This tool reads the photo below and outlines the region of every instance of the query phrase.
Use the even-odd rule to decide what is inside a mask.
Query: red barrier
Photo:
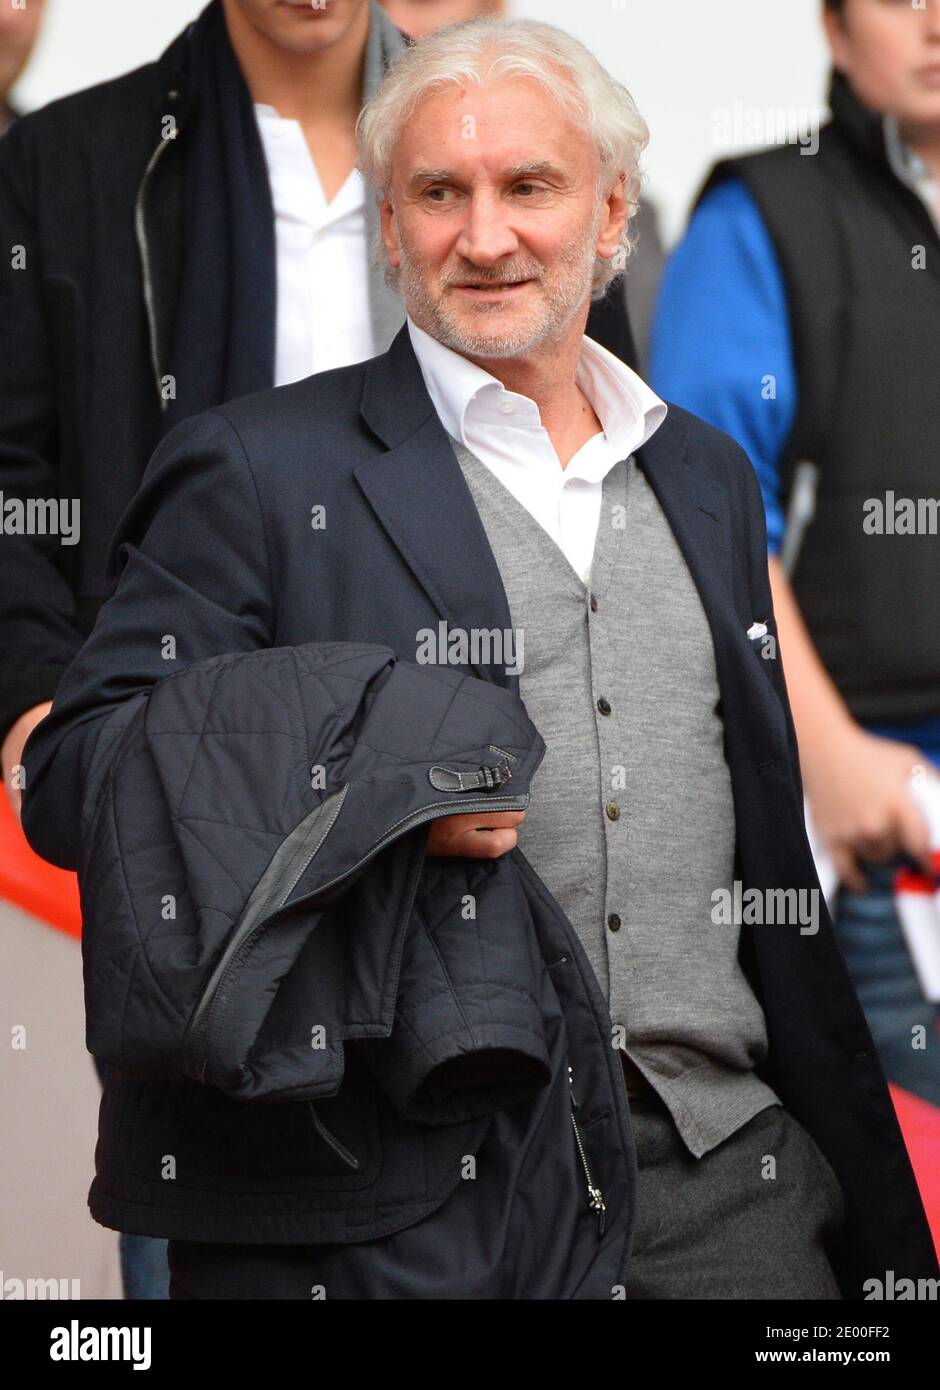
[[[940,1258],[940,1108],[892,1084],[890,1091],[933,1236],[938,1256]]]
[[[56,928],[77,937],[81,935],[81,917],[76,874],[54,867],[38,857],[29,846],[17,821],[4,791],[0,789],[0,897]]]

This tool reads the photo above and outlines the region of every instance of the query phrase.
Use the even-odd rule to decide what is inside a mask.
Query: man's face
[[[10,0],[0,0],[0,100],[4,100],[25,66],[38,34],[44,8],[44,0],[26,0],[25,8],[14,8]]]
[[[381,0],[383,7],[394,24],[410,37],[419,38],[446,24],[472,19],[484,15],[501,15],[504,10],[504,0]]]
[[[940,0],[923,0],[924,8],[914,8],[911,0],[848,0],[842,15],[825,14],[825,24],[834,63],[845,75],[860,100],[870,108],[913,124],[934,124],[940,121]]]
[[[628,213],[620,181],[608,199],[595,196],[597,157],[588,135],[566,115],[540,84],[527,78],[505,77],[481,87],[452,85],[422,99],[394,147],[391,196],[381,206],[382,232],[390,263],[401,270],[400,288],[410,315],[417,325],[463,356],[489,358],[519,356],[560,337],[582,309],[586,320],[596,255],[612,256]]]
[[[224,0],[225,7],[236,9],[246,18],[252,27],[279,48],[299,54],[312,53],[331,46],[347,33],[368,0],[312,0]]]

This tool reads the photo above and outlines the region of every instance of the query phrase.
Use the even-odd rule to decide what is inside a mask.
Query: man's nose
[[[479,266],[490,266],[518,249],[518,239],[510,224],[510,215],[498,195],[487,191],[475,192],[470,199],[455,248],[461,257]]]

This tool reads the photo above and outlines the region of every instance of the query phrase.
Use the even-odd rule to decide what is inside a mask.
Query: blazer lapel
[[[711,631],[730,754],[749,753],[756,761],[789,758],[786,717],[760,646],[747,638],[747,629],[753,621],[771,621],[771,614],[749,612],[749,596],[735,591],[733,556],[736,542],[726,488],[688,459],[688,430],[680,415],[672,413],[636,456],[671,526],[700,595]]]
[[[369,361],[361,406],[362,414],[372,430],[390,447],[388,452],[371,457],[355,468],[354,474],[369,503],[438,614],[449,626],[467,632],[511,629],[510,611],[499,570],[478,512],[453,449],[426,390],[405,324],[387,353]],[[518,693],[518,676],[507,675],[502,666],[470,663],[471,671]]]

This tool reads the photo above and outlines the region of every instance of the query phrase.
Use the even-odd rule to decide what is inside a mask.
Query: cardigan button
[[[597,708],[602,715],[609,715],[611,712],[611,707],[606,698],[602,697],[597,700]]]
[[[596,612],[598,609],[598,603],[596,595],[592,592],[590,596],[590,608],[592,612]]]
[[[607,803],[606,810],[606,814],[611,821],[615,821],[619,819],[620,813],[619,805],[615,802],[612,801]]]
[[[619,915],[615,913],[611,913],[608,917],[607,922],[608,927],[613,933],[619,930],[621,926],[621,919]]]

